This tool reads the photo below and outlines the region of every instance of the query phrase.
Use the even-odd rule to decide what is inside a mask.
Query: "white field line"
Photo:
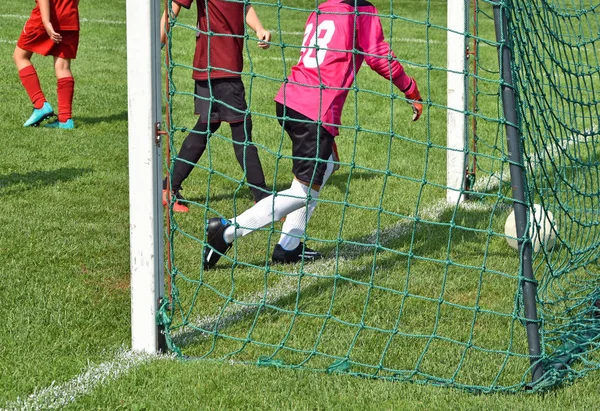
[[[100,50],[125,53],[127,49],[122,46],[111,47],[99,46],[94,45],[89,47],[85,44],[80,45],[80,50],[92,50],[96,51]],[[271,57],[257,56],[251,58],[251,61],[282,61],[281,57]],[[17,40],[0,39],[0,44],[16,44]],[[296,63],[299,57],[286,56],[285,61]],[[426,67],[416,66],[411,66],[410,70],[426,70]],[[178,51],[173,54],[175,54],[183,57],[185,54]],[[246,62],[250,62],[250,59],[248,59],[247,55],[244,55],[244,59]],[[367,64],[363,62],[363,66],[367,67]]]
[[[267,293],[262,290],[242,296],[238,299],[242,304],[229,304],[220,315],[208,315],[191,319],[190,323],[203,330],[218,331],[226,328],[253,313],[265,304],[273,305],[281,299],[295,295],[305,290],[324,276],[332,276],[337,266],[338,271],[345,272],[368,271],[372,270],[372,265],[357,266],[355,260],[361,254],[372,252],[372,248],[367,248],[351,244],[345,244],[340,248],[337,263],[335,259],[335,250],[324,259],[305,265],[304,271],[313,275],[302,276],[300,286],[298,282],[300,277],[286,277],[274,286],[268,288]],[[362,242],[366,244],[374,244],[378,235],[380,243],[384,245],[400,237],[408,235],[413,229],[414,222],[410,220],[402,220],[397,224],[378,233],[376,231],[364,238]],[[183,346],[191,342],[211,337],[212,333],[202,332],[189,327],[180,329],[173,333],[174,343]],[[419,218],[438,222],[443,213],[454,208],[454,204],[450,204],[445,200],[441,200],[431,206],[420,210]],[[488,204],[464,202],[458,208],[465,210],[491,210],[492,206]]]
[[[60,409],[76,401],[80,397],[90,393],[97,387],[119,378],[135,367],[159,359],[170,359],[174,356],[154,355],[123,350],[116,355],[114,360],[96,365],[89,365],[85,371],[63,384],[56,384],[37,390],[26,398],[18,397],[15,401],[5,404],[5,411]],[[302,292],[319,279],[312,276],[304,276],[300,285],[298,285],[298,278],[287,277],[275,286],[270,288],[266,295],[262,292],[254,292],[239,299],[249,305],[229,305],[222,314],[199,318],[193,323],[205,330],[224,329],[252,313],[261,306],[261,302],[272,305],[282,298]],[[365,238],[365,243],[373,243],[378,236],[381,245],[405,235],[412,231],[413,221],[405,220],[380,232],[375,231]],[[365,252],[364,248],[354,245],[344,245],[341,250],[337,264],[338,270],[370,270],[372,265],[357,267],[352,259]],[[435,221],[439,220],[443,212],[454,207],[443,199],[433,205],[421,210],[420,217]],[[336,263],[331,257],[306,266],[306,271],[316,274],[325,275],[334,271]],[[189,328],[173,334],[177,344],[183,345],[191,341],[206,338],[211,334],[197,332]],[[459,208],[467,210],[471,209],[486,210],[492,207],[488,205],[468,202],[460,205]]]
[[[125,21],[115,20],[98,19],[94,19],[80,18],[80,22],[85,23],[103,24],[114,25],[125,25],[126,23]],[[4,19],[11,18],[21,20],[26,20],[30,17],[28,15],[8,14],[0,14],[0,19]]]
[[[174,357],[170,355],[156,355],[134,352],[123,349],[118,352],[113,360],[96,365],[91,364],[80,374],[68,381],[60,384],[52,384],[42,389],[36,389],[34,393],[24,398],[19,397],[15,401],[5,404],[5,410],[35,410],[60,409],[76,401],[78,397],[91,393],[97,387],[119,378],[135,367],[159,359],[169,359]]]
[[[597,134],[599,129],[598,124],[594,124],[589,128],[583,131],[585,134],[575,134],[569,138],[560,139],[557,141],[551,140],[546,146],[546,150],[541,151],[541,156],[532,156],[533,161],[529,164],[534,171],[541,162],[549,161],[556,157],[560,156],[572,146],[583,144],[585,145],[589,144],[593,145],[598,143],[592,136]],[[474,191],[489,191],[498,189],[501,183],[510,183],[510,176],[509,165],[505,165],[502,172],[497,172],[491,175],[484,176],[477,179],[473,186]]]
[[[428,41],[425,39],[418,38],[400,37],[395,37],[390,40],[396,42],[416,43],[423,44],[442,44],[446,41],[434,40],[432,39]],[[111,25],[126,25],[126,21],[116,20],[95,19],[79,18],[82,23],[102,24]],[[0,19],[11,18],[22,20],[26,20],[30,17],[25,15],[9,14],[0,14]],[[281,31],[280,34],[283,35],[291,35],[300,36],[304,35],[304,32],[296,31]],[[274,30],[270,31],[275,34],[279,32]],[[386,41],[390,41],[388,38]]]

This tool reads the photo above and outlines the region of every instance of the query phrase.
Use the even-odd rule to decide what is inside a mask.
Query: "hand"
[[[61,42],[62,40],[62,36],[58,33],[54,31],[53,26],[51,22],[46,22],[44,23],[43,24],[45,29],[48,35],[53,42],[57,44]]]
[[[263,29],[257,31],[257,36],[259,40],[258,45],[258,47],[264,49],[268,49],[270,46],[271,35],[270,31]]]
[[[417,102],[414,102],[410,105],[412,105],[413,113],[412,120],[413,122],[418,120],[420,117],[422,113],[423,108],[422,104]],[[418,100],[421,101],[423,100]]]
[[[423,109],[423,105],[421,104],[422,100],[420,93],[418,89],[417,83],[415,79],[411,77],[411,83],[408,89],[404,92],[409,104],[411,104],[413,111],[412,121],[416,121],[420,118]]]

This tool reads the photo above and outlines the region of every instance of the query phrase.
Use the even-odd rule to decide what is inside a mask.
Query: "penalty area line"
[[[77,401],[79,397],[91,393],[94,389],[117,379],[124,375],[133,368],[160,359],[172,359],[174,355],[165,355],[134,352],[130,350],[120,349],[114,359],[97,365],[89,364],[83,372],[70,380],[59,384],[53,383],[43,389],[37,389],[27,397],[19,397],[15,400],[6,404],[2,410],[26,410],[59,409]]]

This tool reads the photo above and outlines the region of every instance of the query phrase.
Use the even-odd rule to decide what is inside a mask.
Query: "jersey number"
[[[327,47],[333,36],[335,31],[335,26],[333,20],[323,20],[313,32],[314,24],[310,22],[306,27],[303,40],[300,59],[307,68],[315,68],[322,63],[328,50]],[[316,57],[314,56],[316,50]]]

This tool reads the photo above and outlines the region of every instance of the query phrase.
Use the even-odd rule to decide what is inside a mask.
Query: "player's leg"
[[[61,31],[62,42],[55,44],[48,54],[52,55],[54,59],[54,67],[57,80],[58,114],[57,121],[47,124],[45,127],[65,129],[73,129],[75,126],[72,117],[72,112],[75,83],[71,69],[71,61],[76,58],[79,44],[79,31],[73,30]]]
[[[54,67],[57,80],[58,113],[58,117],[57,121],[47,124],[46,127],[53,128],[70,129],[74,129],[74,123],[72,117],[72,107],[75,83],[71,70],[71,59],[57,56],[54,56]]]
[[[312,215],[316,206],[316,201],[312,200],[306,208],[302,208],[292,213],[287,217],[286,222],[283,226],[281,235],[278,243],[284,250],[292,250],[298,247],[300,240],[304,236],[308,221]],[[321,187],[319,191],[321,191],[331,175],[333,173],[339,169],[339,156],[337,152],[337,147],[334,139],[332,147],[333,152],[328,161],[327,166]]]
[[[236,238],[247,235],[259,228],[264,227],[302,207],[305,207],[310,198],[318,198],[319,192],[310,188],[305,184],[294,178],[289,189],[281,191],[260,201],[237,217],[233,218],[231,222],[224,219],[216,218],[208,220],[207,237],[208,246],[204,250],[204,262],[205,268],[211,268],[230,247]]]
[[[242,80],[238,78],[226,78],[212,81],[212,95],[215,100],[214,104],[215,108],[213,114],[221,121],[229,122],[231,128],[234,151],[238,162],[245,173],[256,203],[271,194],[267,190],[263,171],[256,147],[252,143],[252,120],[247,111],[247,105],[245,97],[245,89]]]
[[[206,148],[209,132],[214,134],[218,129],[221,123],[207,123],[202,117],[198,117],[197,123],[184,140],[180,149],[177,155],[170,181],[172,195],[176,198],[173,210],[177,212],[186,212],[190,209],[182,203],[184,199],[180,193],[182,188],[182,184],[192,171],[195,165],[199,160],[203,154]],[[163,205],[166,205],[168,201],[167,197],[168,193],[167,180],[163,180]]]
[[[306,207],[302,207],[288,215],[283,225],[280,238],[272,254],[272,258],[273,262],[284,263],[292,263],[300,261],[303,255],[305,260],[316,260],[323,257],[320,253],[307,247],[302,241],[305,236],[308,223],[317,205],[317,200],[311,200]],[[323,180],[319,192],[319,194],[330,176],[335,170],[335,162],[333,154],[329,159]]]
[[[292,138],[294,159],[293,172],[295,177],[289,189],[277,193],[262,200],[240,215],[232,219],[232,223],[223,219],[210,219],[207,235],[209,247],[205,247],[204,262],[206,268],[211,268],[229,248],[236,238],[247,235],[259,228],[264,227],[301,208],[307,206],[307,202],[318,198],[327,163],[319,159],[328,159],[332,152],[333,136],[326,132],[317,139],[316,124],[295,111],[288,109],[288,114],[292,119],[282,123],[283,111],[283,106],[277,103],[277,115],[284,128]]]
[[[180,192],[182,188],[182,184],[189,175],[205,151],[209,134],[217,131],[220,125],[220,121],[217,117],[213,116],[216,106],[211,98],[211,87],[207,81],[195,80],[194,112],[198,117],[197,123],[186,137],[177,155],[177,159],[174,164],[173,172],[170,180],[171,190],[171,195],[176,198],[173,207],[173,211],[178,212],[186,212],[190,210],[184,203],[184,199]],[[163,205],[167,206],[168,200],[168,192],[166,177],[163,183]]]
[[[24,126],[36,126],[46,118],[50,117],[53,113],[52,107],[48,103],[42,90],[36,70],[31,62],[32,52],[21,48],[18,44],[14,49],[13,57],[19,76],[20,80],[30,99],[34,107],[33,111],[30,117],[24,124]]]
[[[248,117],[244,121],[232,123],[230,123],[232,135],[234,151],[238,162],[244,171],[254,197],[254,201],[258,202],[264,198],[268,197],[270,193],[267,189],[263,170],[256,146],[252,144],[252,120]]]
[[[327,158],[327,163],[295,159],[293,169],[294,175],[304,181],[313,180],[319,184],[319,193],[334,169],[337,159],[337,154],[334,137],[326,130],[313,122],[307,123],[287,123],[286,128],[292,139],[293,143],[294,157],[309,158]],[[307,247],[301,240],[305,235],[308,222],[317,204],[316,197],[305,206],[288,215],[282,229],[282,233],[278,242],[273,251],[272,258],[273,262],[286,263],[291,263],[303,260],[308,261],[322,258],[321,254]],[[305,121],[311,120],[292,111],[289,115]],[[306,134],[317,136],[310,139],[303,136],[303,130],[307,129]]]

